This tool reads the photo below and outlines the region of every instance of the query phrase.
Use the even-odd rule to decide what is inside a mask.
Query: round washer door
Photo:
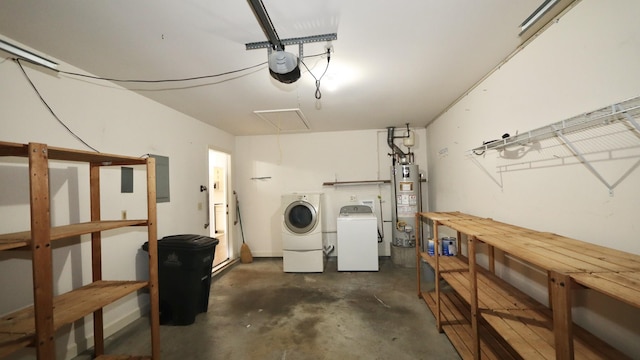
[[[298,200],[289,204],[284,213],[284,221],[287,229],[296,234],[305,234],[313,230],[317,222],[317,211],[310,203]]]

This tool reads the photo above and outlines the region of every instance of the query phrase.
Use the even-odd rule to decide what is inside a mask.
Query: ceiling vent
[[[280,132],[293,132],[310,130],[310,127],[301,110],[297,108],[292,109],[267,110],[253,111],[257,116],[264,120],[269,124],[276,128]]]

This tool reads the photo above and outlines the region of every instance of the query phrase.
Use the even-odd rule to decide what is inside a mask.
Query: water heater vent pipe
[[[394,159],[402,164],[409,164],[413,162],[413,155],[410,150],[406,153],[399,148],[394,142],[395,136],[394,137],[395,127],[387,127],[387,141],[388,145],[392,150]],[[408,130],[407,135],[397,138],[402,138],[406,140],[405,146],[409,147],[414,144],[414,139],[410,131]],[[408,129],[408,123],[406,128]]]

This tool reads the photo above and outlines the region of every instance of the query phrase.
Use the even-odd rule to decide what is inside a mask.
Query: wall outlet
[[[122,210],[121,214],[121,218],[122,220],[126,220],[127,218],[127,212],[126,210]]]

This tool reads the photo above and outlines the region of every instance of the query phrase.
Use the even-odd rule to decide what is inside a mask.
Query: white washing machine
[[[282,195],[282,233],[283,255],[283,272],[324,272],[324,259],[322,231],[321,193],[295,193]]]
[[[378,251],[377,219],[370,206],[360,205],[342,206],[337,222],[337,267],[338,271],[379,271]]]

